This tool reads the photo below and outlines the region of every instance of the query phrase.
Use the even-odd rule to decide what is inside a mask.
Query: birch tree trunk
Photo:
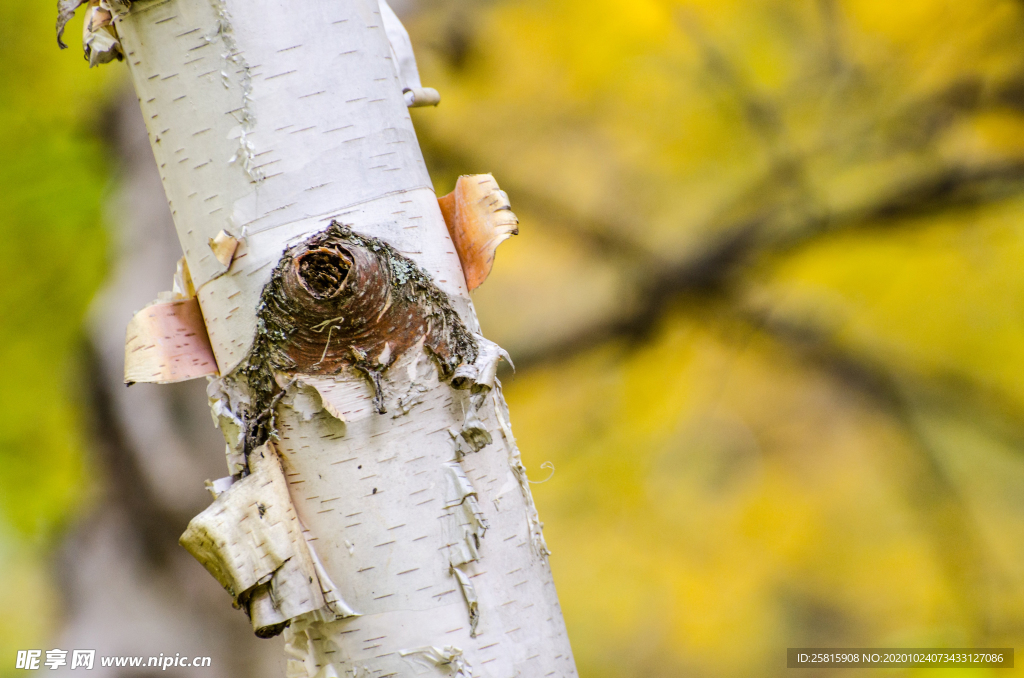
[[[210,503],[202,481],[224,475],[223,438],[210,423],[203,379],[167,385],[142,384],[127,390],[124,386],[125,319],[165,289],[181,251],[134,92],[125,92],[108,113],[110,135],[106,140],[118,157],[116,191],[107,198],[106,219],[111,229],[111,269],[104,289],[93,303],[88,324],[89,343],[82,401],[87,404],[91,433],[90,448],[100,490],[88,516],[80,517],[57,553],[56,569],[62,595],[63,627],[54,645],[63,648],[94,648],[99,656],[156,656],[163,652],[212,657],[212,666],[201,671],[201,678],[276,678],[284,674],[285,660],[279,642],[257,639],[244,616],[227,605],[216,581],[175,541],[192,517]],[[124,667],[103,667],[97,661],[90,678],[113,678],[124,673]],[[167,668],[165,678],[198,678],[194,668]],[[56,676],[76,676],[80,671],[67,665],[52,670]]]
[[[249,613],[260,634],[286,633],[289,676],[576,676],[576,672],[547,561],[547,551],[494,369],[501,350],[480,337],[461,266],[422,160],[376,0],[315,0],[294,4],[271,0],[139,0],[117,13],[116,28],[135,85],[188,267],[177,289],[181,299],[194,289],[220,377],[210,380],[211,405],[228,442],[230,478],[214,484],[215,504],[195,520],[183,540]]]

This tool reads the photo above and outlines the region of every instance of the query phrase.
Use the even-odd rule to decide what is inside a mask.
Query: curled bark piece
[[[407,350],[423,347],[435,360],[442,379],[449,379],[460,364],[477,360],[476,342],[452,307],[446,295],[438,289],[424,271],[385,242],[356,234],[334,221],[327,229],[286,251],[262,293],[253,348],[242,371],[255,395],[256,416],[263,412],[280,388],[274,375],[335,375],[350,369],[364,376],[372,387],[376,412],[385,413],[381,376]],[[254,431],[252,448],[263,442],[270,430]],[[327,404],[334,400],[319,383],[315,385]],[[302,381],[313,386],[313,379],[303,377]],[[339,408],[334,416],[344,416]]]
[[[306,541],[324,599],[324,607],[312,614],[320,620],[328,622],[350,617],[359,616],[342,598],[338,588],[330,578],[313,546]]]
[[[290,393],[290,398],[286,398],[283,402],[297,413],[301,421],[306,422],[310,421],[319,413],[326,410],[322,397],[314,387],[303,382],[295,380]],[[336,416],[331,412],[327,412],[333,416]]]
[[[228,476],[211,481],[207,480],[205,483],[206,489],[210,492],[214,499],[221,495],[235,483],[237,479],[233,476]]]
[[[230,266],[235,253],[239,244],[238,240],[222,229],[215,237],[209,240],[209,246],[218,262],[227,270]]]
[[[186,259],[183,255],[178,261],[176,265],[176,270],[173,278],[172,291],[172,295],[173,299],[187,299],[196,296],[196,292],[187,263]]]
[[[282,467],[276,452],[269,443],[249,455],[250,474],[231,485],[217,496],[212,505],[193,519],[179,541],[217,580],[249,615],[256,635],[267,638],[276,635],[295,617],[327,607],[334,614],[349,616],[355,614],[341,602],[333,583],[327,582],[329,592],[326,596],[319,567],[305,538],[291,499]]]
[[[124,60],[123,52],[113,22],[114,15],[111,7],[102,0],[90,0],[84,19],[83,32],[83,45],[85,56],[91,67],[117,60]]]
[[[422,663],[439,669],[443,675],[453,678],[473,678],[473,673],[468,661],[464,658],[462,649],[452,646],[447,646],[442,649],[433,646],[398,651],[401,657],[418,657]]]
[[[58,8],[58,15],[56,24],[57,42],[60,49],[66,49],[67,45],[63,42],[62,38],[66,25],[74,15],[76,9],[87,1],[85,0],[58,0],[57,6]]]
[[[485,397],[484,392],[470,396],[470,405],[466,412],[465,418],[460,436],[470,447],[472,452],[477,452],[487,445],[492,444],[492,437],[485,424],[479,416],[479,410],[483,403]]]
[[[493,442],[493,438],[479,414],[479,410],[485,399],[485,391],[470,396],[463,423],[460,429],[453,428],[449,429],[449,434],[454,442],[455,448],[455,459],[461,461],[467,453],[477,452]]]
[[[418,87],[416,88],[407,88],[403,90],[404,99],[407,107],[411,108],[422,107],[435,106],[439,105],[441,98],[439,93],[436,89],[430,88]]]
[[[381,19],[390,48],[393,62],[403,88],[403,91],[410,88],[421,88],[421,81],[411,41],[408,32],[386,0],[379,0],[380,13]]]
[[[449,559],[452,566],[456,567],[479,559],[479,550],[482,539],[488,529],[488,525],[479,506],[476,492],[457,461],[445,464],[447,484],[445,508],[448,512],[447,531],[447,542],[449,546]]]
[[[543,557],[551,554],[543,534],[543,524],[540,519],[530,491],[526,470],[522,462],[521,455],[511,430],[507,405],[501,392],[500,382],[496,382],[496,389],[490,394],[494,404],[498,422],[508,453],[508,462],[517,481],[527,506],[527,520],[529,527],[531,542],[534,552]]]
[[[407,371],[408,381],[408,386],[404,393],[398,396],[395,403],[395,412],[391,418],[398,418],[410,413],[414,407],[422,403],[433,382],[434,372],[428,356],[420,350],[413,349],[417,354],[413,360],[409,363]]]
[[[139,311],[132,319],[127,327],[125,353],[125,382],[129,385],[136,382],[155,383],[173,383],[219,373],[197,298],[155,303]]]
[[[411,107],[437,106],[440,101],[440,95],[435,89],[422,86],[410,38],[405,28],[386,0],[379,0],[380,15],[391,50],[391,57],[401,84],[406,106]]]
[[[62,39],[66,25],[74,15],[77,8],[88,2],[88,7],[85,14],[83,28],[83,46],[85,58],[89,61],[90,67],[115,60],[123,60],[123,53],[114,24],[114,17],[128,10],[128,0],[58,0],[58,13],[56,28],[58,46],[62,49],[68,48]]]
[[[453,565],[451,568],[451,574],[456,577],[469,611],[470,623],[470,636],[476,638],[480,619],[479,600],[474,586],[468,575],[459,568]]]
[[[376,404],[372,398],[367,398],[366,385],[357,382],[335,379],[331,377],[321,377],[308,375],[303,375],[296,383],[313,390],[319,398],[320,405],[324,411],[339,421],[350,423],[369,417],[376,411]]]
[[[207,394],[211,409],[211,413],[215,427],[220,429],[225,440],[225,454],[229,473],[233,476],[240,477],[246,468],[244,448],[245,439],[244,434],[244,425],[236,410],[240,409],[241,400],[247,402],[245,394],[237,390],[232,390],[226,379],[212,379],[207,386]]]
[[[457,368],[451,380],[452,387],[461,390],[470,389],[473,394],[486,393],[493,388],[499,360],[504,359],[514,370],[514,366],[508,353],[497,344],[478,335],[474,335],[478,348],[477,360],[472,363],[465,363]]]
[[[454,191],[440,198],[439,204],[450,234],[457,250],[469,290],[477,288],[488,276],[492,268],[496,249],[505,239],[518,234],[518,219],[511,211],[507,194],[499,188],[491,174],[461,176],[458,180]]]
[[[476,492],[458,461],[444,464],[447,483],[445,508],[447,512],[445,535],[449,551],[450,574],[457,579],[468,609],[470,624],[470,636],[476,637],[480,616],[480,611],[477,593],[468,575],[460,568],[479,559],[479,551],[482,539],[488,528],[488,524],[479,506]]]

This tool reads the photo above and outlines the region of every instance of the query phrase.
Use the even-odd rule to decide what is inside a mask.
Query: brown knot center
[[[352,265],[351,257],[343,250],[331,248],[319,248],[306,252],[296,259],[297,275],[302,285],[315,299],[327,299],[336,295],[342,288]]]

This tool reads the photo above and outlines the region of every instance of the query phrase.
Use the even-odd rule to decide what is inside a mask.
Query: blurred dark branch
[[[707,71],[713,84],[720,88],[739,105],[747,125],[761,141],[767,156],[769,166],[764,179],[754,186],[752,191],[742,191],[732,203],[742,204],[750,194],[759,195],[758,188],[772,187],[776,204],[787,203],[805,212],[821,211],[807,175],[806,155],[798,151],[785,122],[783,107],[774,97],[757,89],[742,72],[701,28],[698,21],[686,10],[676,12],[676,22],[702,53]]]
[[[562,202],[532,190],[527,186],[512,182],[503,181],[503,185],[509,185],[506,191],[515,195],[516,204],[521,204],[528,210],[544,215],[545,223],[552,231],[565,233],[584,244],[596,252],[612,258],[644,262],[654,258],[654,254],[633,240],[620,234],[621,224],[615,224],[596,217],[582,215]]]
[[[826,68],[829,75],[834,77],[846,71],[848,67],[844,55],[844,38],[842,29],[841,12],[835,0],[818,0],[818,12],[822,22],[823,34],[823,46]]]
[[[676,14],[676,23],[690,38],[702,54],[707,72],[714,84],[722,88],[738,102],[748,124],[761,138],[774,158],[784,146],[783,139],[786,133],[780,109],[772,99],[756,91],[743,75],[741,70],[735,66],[702,29],[692,13],[685,10],[679,10]]]
[[[818,328],[791,320],[780,318],[765,310],[737,304],[722,312],[724,316],[770,337],[808,364],[816,365],[877,404],[880,410],[905,416],[913,412],[930,412],[946,420],[952,417],[971,422],[972,426],[1006,446],[1024,451],[1024,407],[1008,398],[996,388],[984,388],[966,374],[934,369],[924,374],[899,366],[895,360],[885,361],[841,345],[828,333]],[[917,425],[908,419],[904,423]]]
[[[544,216],[545,226],[553,232],[565,235],[600,256],[617,260],[625,259],[640,262],[647,262],[655,257],[651,251],[623,234],[623,224],[594,215],[583,214],[573,209],[569,203],[544,194],[510,177],[502,175],[498,177],[501,187],[512,196],[513,208],[517,211],[531,211]],[[480,160],[459,151],[433,136],[428,126],[418,126],[416,132],[433,177],[449,175],[453,178],[463,174],[488,172],[493,170]]]
[[[540,363],[560,360],[609,341],[637,342],[649,337],[668,310],[678,304],[698,304],[730,298],[743,277],[775,256],[783,255],[816,242],[823,236],[856,228],[880,228],[896,224],[911,225],[915,219],[943,211],[974,208],[1024,194],[1024,163],[1009,163],[975,168],[949,168],[907,184],[863,207],[831,215],[809,215],[800,223],[779,234],[770,215],[729,225],[696,249],[694,255],[678,263],[654,269],[651,261],[646,262],[653,271],[642,277],[633,307],[623,314],[585,328],[556,342],[540,347],[533,352],[516,356],[517,365],[527,367]]]
[[[1024,163],[1012,162],[974,167],[951,167],[901,185],[869,206],[831,215],[816,202],[805,184],[805,157],[788,152],[775,155],[764,178],[740,192],[718,214],[727,215],[742,212],[751,201],[764,203],[758,216],[716,217],[695,230],[720,234],[708,239],[705,250],[731,241],[748,231],[753,222],[761,222],[764,232],[777,231],[774,214],[786,206],[779,204],[780,186],[797,192],[797,206],[803,213],[803,221],[775,236],[775,249],[788,249],[823,233],[867,223],[923,216],[945,209],[977,206],[1020,194],[1024,188]],[[1000,108],[1024,111],[1024,73],[1018,79],[1011,78],[985,94],[981,83],[971,79],[960,80],[935,93],[904,105],[883,120],[876,120],[855,131],[854,137],[863,137],[882,129],[908,130],[913,139],[888,139],[885,144],[888,153],[925,146],[964,114]],[[508,176],[501,176],[501,184],[513,198],[514,204],[543,215],[548,229],[567,236],[601,256],[639,266],[647,270],[662,263],[662,257],[626,234],[641,224],[625,224],[618,220],[573,209],[570,202],[537,190]],[[428,126],[417,129],[433,175],[491,171],[478,160],[433,136]],[[768,111],[765,118],[759,113],[750,118],[751,125],[763,131],[767,144],[775,144],[783,129],[767,120],[780,118],[774,105],[748,92],[744,85],[728,75],[736,71],[713,46],[708,46],[710,62],[717,63],[724,79],[735,86],[734,95],[748,103],[751,110]],[[850,139],[832,144],[816,153],[851,145]],[[696,260],[716,259],[714,252],[693,255]],[[769,200],[756,200],[766,192],[774,194]]]
[[[958,594],[962,612],[973,621],[972,626],[978,634],[971,642],[983,643],[990,632],[990,622],[985,590],[991,559],[986,555],[988,550],[978,538],[979,530],[955,480],[950,477],[921,419],[921,399],[912,397],[911,393],[939,393],[947,400],[962,401],[965,394],[958,387],[951,392],[941,380],[928,380],[905,373],[900,375],[882,363],[852,352],[834,342],[830,336],[812,327],[779,319],[761,311],[733,307],[725,315],[771,338],[791,355],[819,372],[830,375],[847,390],[858,393],[875,409],[894,420],[908,436],[908,447],[893,446],[891,452],[903,455],[885,460],[897,470],[904,493],[932,539],[937,557]],[[1011,424],[1021,433],[1024,416],[1018,415]]]
[[[827,216],[809,219],[789,232],[774,238],[764,248],[765,252],[783,253],[808,244],[825,235],[853,228],[885,228],[902,221],[906,225],[911,221],[944,212],[978,208],[1024,194],[1024,160],[983,166],[949,167],[913,181],[907,182],[868,205]]]

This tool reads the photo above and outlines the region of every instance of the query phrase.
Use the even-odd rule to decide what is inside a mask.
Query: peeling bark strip
[[[499,188],[491,174],[465,175],[458,178],[455,190],[439,199],[439,204],[452,239],[456,247],[469,289],[473,290],[485,281],[492,269],[496,249],[503,241],[518,233],[518,219],[511,209],[507,194]]]
[[[514,366],[509,355],[503,348],[481,336],[477,336],[478,354],[475,363],[465,363],[456,370],[451,382],[452,386],[457,389],[470,389],[473,394],[487,393],[494,387],[499,360],[504,359],[514,370]]]
[[[446,528],[446,541],[448,545],[451,574],[456,578],[468,607],[470,618],[470,636],[476,637],[480,617],[479,602],[475,588],[466,574],[460,567],[479,560],[481,541],[489,526],[479,506],[477,493],[458,461],[444,464],[447,483],[445,509],[449,512]]]
[[[462,650],[452,646],[441,648],[432,646],[400,651],[400,657],[415,658],[417,663],[429,667],[435,667],[444,675],[454,678],[473,678],[472,668],[463,656]]]
[[[218,373],[217,367],[198,302],[195,298],[185,299],[153,304],[138,312],[129,323],[126,334],[125,357],[125,382],[130,385],[137,382],[152,383],[173,383]]]
[[[250,617],[254,630],[259,637],[266,638],[280,634],[292,619],[306,613],[325,609],[329,620],[357,615],[340,598],[315,554],[306,542],[290,496],[279,458],[271,445],[266,444],[251,454],[249,460],[250,474],[220,494],[211,506],[193,519],[179,541],[217,580]]]
[[[83,24],[83,45],[84,55],[91,67],[117,60],[123,60],[124,56],[114,25],[115,17],[121,12],[127,11],[127,0],[89,0]],[[87,0],[58,0],[57,37],[58,46],[63,50],[67,47],[62,38],[66,24],[73,16],[78,7],[87,2]]]
[[[238,247],[240,241],[222,229],[217,235],[209,240],[210,248],[218,262],[224,267],[225,271],[230,267],[231,262]]]
[[[257,412],[261,412],[279,389],[273,373],[335,375],[350,367],[366,378],[374,390],[374,404],[378,413],[386,412],[381,376],[398,358],[415,345],[424,347],[435,360],[442,379],[449,379],[460,365],[477,360],[477,344],[442,291],[437,288],[422,269],[380,239],[357,235],[334,221],[326,230],[287,250],[262,293],[252,354],[242,372],[256,395]]]

